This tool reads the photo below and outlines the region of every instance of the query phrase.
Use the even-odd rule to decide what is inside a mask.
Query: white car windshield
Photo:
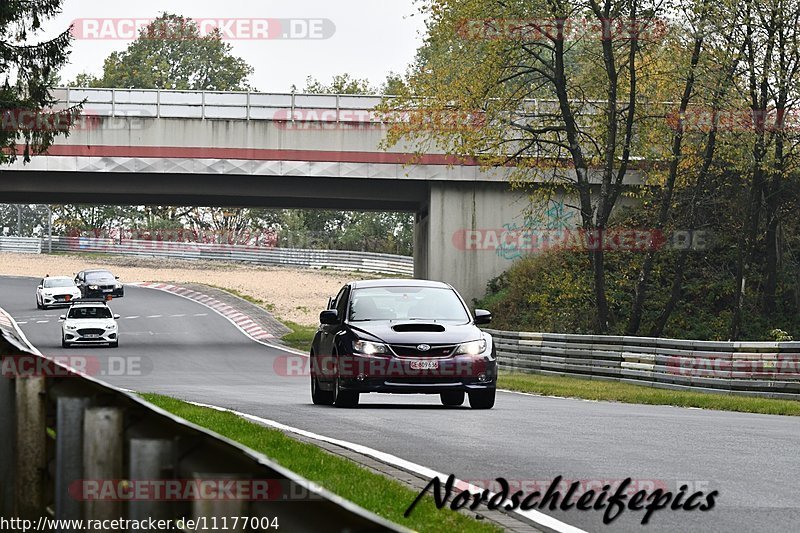
[[[73,319],[103,319],[112,318],[112,314],[110,309],[106,307],[74,307],[69,310],[68,318]]]
[[[73,287],[75,286],[73,281],[69,279],[45,279],[43,285],[44,288],[56,288]]]
[[[452,289],[431,287],[373,287],[354,290],[350,302],[349,321],[394,320],[435,320],[468,322],[469,316],[461,301]]]

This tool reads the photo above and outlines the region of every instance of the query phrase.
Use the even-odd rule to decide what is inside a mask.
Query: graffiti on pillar
[[[525,215],[522,224],[513,221],[503,225],[504,232],[515,235],[525,235],[529,237],[539,230],[561,230],[574,228],[574,218],[576,214],[573,210],[567,209],[564,204],[563,200],[555,200],[551,199],[536,209]],[[496,250],[497,255],[506,259],[511,260],[519,258],[526,254],[530,247],[520,246],[520,239],[501,239]]]

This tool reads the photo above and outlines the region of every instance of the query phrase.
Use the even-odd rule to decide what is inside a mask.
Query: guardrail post
[[[156,118],[160,118],[161,116],[160,111],[161,103],[161,99],[160,97],[161,91],[160,89],[156,89],[156,94],[157,98],[156,105]]]
[[[251,92],[249,89],[246,94],[246,120],[250,121],[251,117]]]
[[[123,462],[123,412],[116,408],[98,407],[86,409],[84,416],[83,434],[83,479],[87,481],[100,481],[117,482],[122,478]],[[84,503],[84,519],[108,520],[121,518],[121,503],[116,501],[108,501],[88,499]]]
[[[0,374],[0,481],[0,517],[12,517],[14,513],[15,461],[16,437],[15,392],[15,381],[8,376]]]
[[[218,521],[217,525],[221,527],[223,518],[227,516],[229,530],[234,531],[244,531],[244,525],[240,519],[235,525],[230,519],[230,517],[241,517],[246,516],[245,513],[244,501],[238,497],[231,499],[214,498],[202,499],[193,499],[192,506],[193,519],[200,524],[210,528],[214,525],[214,518],[217,517]],[[198,484],[204,480],[237,480],[242,479],[241,476],[227,474],[207,474],[195,473],[192,477]],[[235,529],[231,526],[237,525]]]
[[[111,117],[115,117],[116,93],[116,89],[111,89]]]
[[[81,501],[69,494],[70,485],[82,479],[83,472],[83,436],[84,414],[89,405],[89,399],[84,397],[64,397],[57,398],[56,444],[55,501],[55,518],[68,520],[81,518]],[[58,531],[74,531],[71,529],[61,529]]]
[[[206,97],[206,93],[205,91],[201,91],[201,119],[205,119],[205,113]]]
[[[15,384],[16,412],[16,474],[15,483],[16,505],[16,516],[25,519],[36,519],[44,513],[44,477],[46,469],[46,440],[45,395],[46,385],[44,376],[18,377]]]
[[[130,454],[129,479],[133,481],[140,480],[161,480],[171,476],[165,476],[165,470],[172,470],[173,454],[173,441],[164,439],[133,438],[130,442]],[[150,518],[154,520],[166,520],[172,518],[170,511],[171,503],[149,500],[136,501],[132,500],[129,504],[128,511],[128,518],[132,520],[146,520]]]

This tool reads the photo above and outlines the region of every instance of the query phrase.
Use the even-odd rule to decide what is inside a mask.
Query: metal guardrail
[[[46,518],[96,520],[195,520],[209,524],[226,522],[224,528],[243,532],[242,519],[247,518],[248,530],[271,530],[262,526],[251,528],[252,523],[269,524],[276,518],[281,530],[355,532],[408,531],[323,489],[249,448],[181,419],[135,396],[88,376],[81,375],[43,355],[31,346],[8,314],[0,309],[0,401],[0,517],[32,520],[34,525]],[[249,483],[268,481],[265,499],[242,498],[236,487],[228,498],[202,498],[210,494],[195,490],[190,498],[167,498],[167,502],[152,498],[115,500],[108,498],[84,499],[80,490],[85,483],[110,482],[120,490],[140,482],[206,482],[218,480]],[[235,527],[232,517],[240,517]]]
[[[0,252],[7,252],[24,253],[39,254],[42,250],[42,239],[38,238],[16,237],[0,237]]]
[[[148,240],[122,240],[82,237],[54,237],[52,243],[52,251],[78,253],[85,252],[172,258],[192,260],[215,260],[250,263],[263,265],[296,266],[308,268],[342,270],[409,276],[413,275],[413,257],[367,252],[335,250],[317,250],[203,243]]]
[[[719,342],[621,336],[607,336],[512,332],[487,329],[494,337],[501,368],[509,371],[557,375],[567,375],[592,379],[611,380],[674,390],[692,390],[786,399],[800,400],[800,342]]]

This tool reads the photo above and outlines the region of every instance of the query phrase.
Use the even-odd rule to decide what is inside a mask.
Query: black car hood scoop
[[[404,324],[397,324],[392,326],[392,330],[396,332],[445,332],[445,328],[442,324],[420,323],[406,323]]]

